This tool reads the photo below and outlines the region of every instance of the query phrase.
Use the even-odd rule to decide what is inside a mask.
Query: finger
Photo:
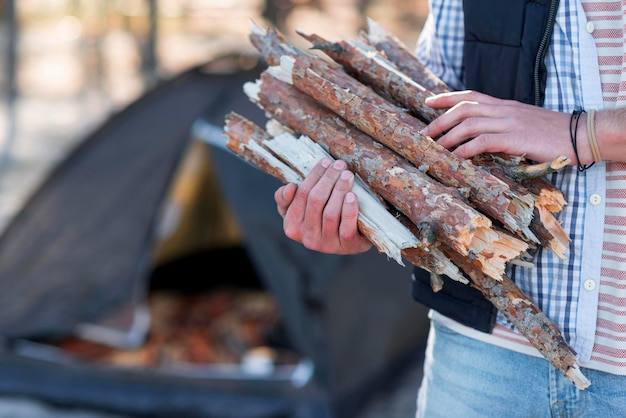
[[[488,95],[471,90],[464,90],[438,94],[425,99],[425,104],[430,107],[435,108],[449,108],[455,106],[455,105],[464,101],[477,102],[488,104],[497,104],[502,101],[502,99],[498,99]]]
[[[496,134],[482,134],[460,145],[454,149],[453,153],[458,156],[466,159],[482,153],[495,153],[507,151],[505,139],[506,135]]]
[[[496,143],[496,135],[503,134],[507,128],[507,120],[499,118],[479,117],[468,117],[458,124],[454,126],[437,139],[437,143],[448,149],[455,149],[462,144],[470,140],[474,141],[478,139],[473,147],[481,147],[485,151]],[[488,149],[488,151],[497,152],[493,149]],[[504,137],[499,138],[504,140]]]
[[[332,164],[332,160],[328,158],[324,158],[313,167],[313,168],[300,184],[297,188],[294,196],[285,213],[285,221],[289,224],[293,225],[301,223],[303,221],[307,208],[310,193],[324,175],[327,169]]]
[[[513,108],[508,106],[487,104],[475,102],[464,101],[459,103],[431,122],[424,130],[424,134],[439,140],[453,129],[462,124],[462,128],[457,130],[457,135],[464,132],[466,140],[467,139],[483,132],[499,132],[503,129],[501,123],[498,128],[486,124],[491,122],[508,118]],[[460,141],[453,143],[450,135],[448,139],[440,144],[449,148]]]
[[[341,160],[337,160],[325,170],[323,174],[309,191],[305,209],[303,222],[305,227],[303,233],[303,241],[312,242],[319,240],[322,233],[324,212],[328,204],[337,182],[341,174],[347,167],[346,163]]]
[[[337,236],[342,218],[342,213],[346,196],[347,193],[351,191],[354,181],[354,175],[348,170],[341,172],[339,177],[324,209],[323,218],[322,237],[332,237]]]
[[[353,254],[357,252],[364,252],[368,250],[372,247],[372,243],[359,233],[357,220],[359,211],[357,198],[355,194],[351,192],[348,192],[345,197],[342,209],[342,214],[339,232],[341,246],[346,253]]]
[[[431,122],[424,130],[424,134],[437,139],[444,133],[448,131],[469,117],[475,117],[480,114],[479,105],[477,102],[464,101],[457,104]]]
[[[276,203],[278,212],[280,216],[284,218],[286,214],[287,210],[289,206],[292,202],[294,198],[297,188],[297,184],[290,183],[280,187],[275,191],[274,195],[274,199]]]

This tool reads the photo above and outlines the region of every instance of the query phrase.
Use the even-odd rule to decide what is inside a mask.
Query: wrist
[[[595,117],[595,110],[591,110],[591,118],[587,111],[583,109],[575,109],[570,116],[570,138],[571,146],[574,156],[572,160],[572,164],[577,166],[579,171],[583,171],[591,167],[597,161],[594,161],[594,151],[593,147],[595,131],[592,130]]]
[[[626,154],[624,134],[626,131],[626,109],[612,109],[595,113],[595,125],[596,137],[600,154],[604,160],[619,161],[626,161]]]

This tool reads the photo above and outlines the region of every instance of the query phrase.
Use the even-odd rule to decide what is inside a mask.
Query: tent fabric
[[[243,82],[254,78],[256,73],[243,71],[219,74],[209,73],[199,66],[163,82],[108,120],[86,138],[56,167],[6,228],[0,240],[0,335],[10,338],[23,337],[50,337],[68,335],[87,324],[101,325],[119,336],[117,345],[136,345],[142,337],[141,331],[132,338],[129,333],[137,328],[145,295],[155,237],[155,227],[172,177],[189,142],[189,129],[194,119],[208,108],[221,108],[227,95],[234,89],[240,89]]]

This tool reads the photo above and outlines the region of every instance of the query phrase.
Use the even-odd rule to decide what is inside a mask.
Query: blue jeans
[[[432,321],[424,365],[424,375],[417,399],[417,418],[485,418],[489,417],[500,418],[528,417],[532,418],[555,417],[615,418],[626,417],[626,376],[618,376],[589,369],[580,369],[592,383],[586,390],[579,390],[543,357],[534,357],[491,345],[459,334]]]

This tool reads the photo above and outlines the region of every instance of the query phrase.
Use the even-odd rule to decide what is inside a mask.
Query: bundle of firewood
[[[344,160],[357,177],[353,190],[359,198],[359,229],[379,250],[402,265],[404,260],[430,272],[434,292],[443,285],[442,274],[479,289],[552,364],[581,389],[590,383],[580,371],[575,353],[562,336],[558,328],[504,273],[508,262],[529,265],[528,253],[542,245],[562,259],[570,240],[555,216],[566,203],[565,196],[542,176],[569,163],[565,157],[543,164],[532,164],[522,156],[482,155],[471,160],[461,159],[421,132],[440,112],[424,105],[425,97],[449,90],[445,83],[432,74],[400,41],[369,19],[368,30],[352,41],[331,42],[318,35],[297,33],[313,44],[310,52],[296,47],[274,28],[263,29],[254,24],[249,38],[269,65],[256,82],[246,83],[243,87],[249,98],[266,112],[269,121],[264,129],[233,111],[226,116],[225,131],[228,138],[227,147],[242,158],[284,182],[299,183],[322,157]]]

